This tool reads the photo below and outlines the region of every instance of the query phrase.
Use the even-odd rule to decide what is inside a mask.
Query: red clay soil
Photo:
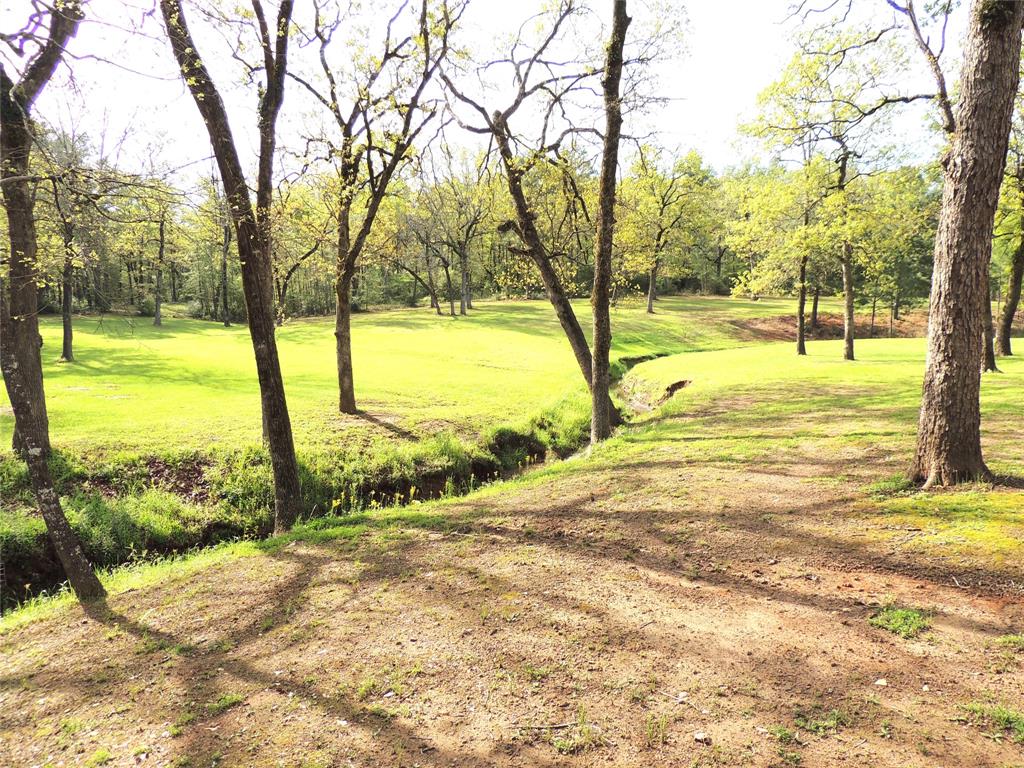
[[[740,338],[752,340],[796,341],[797,321],[795,315],[779,316],[728,321],[739,331]],[[844,320],[841,314],[821,313],[818,317],[818,327],[812,328],[808,319],[806,329],[807,339],[812,340],[837,339],[843,338]],[[891,331],[891,337],[922,337],[926,335],[927,325],[927,310],[916,310],[905,314],[900,319],[894,322]],[[855,338],[890,337],[890,331],[887,313],[877,315],[873,333],[869,314],[855,314]]]
[[[681,461],[671,444],[585,472],[571,471],[438,508],[453,527],[432,530],[423,518],[372,530],[356,542],[294,543],[273,554],[232,560],[189,577],[117,596],[85,616],[78,607],[0,637],[0,765],[14,766],[103,764],[161,766],[751,766],[994,767],[1024,764],[1024,749],[1001,726],[969,712],[967,705],[1000,702],[1024,709],[1024,656],[996,639],[1024,628],[1020,564],[989,579],[948,564],[917,571],[914,556],[870,538],[856,511],[862,477],[837,485],[838,467],[860,467],[866,476],[886,470],[869,457],[784,456],[769,469]],[[870,616],[888,602],[922,608],[931,616],[931,630],[909,640],[868,624]]]

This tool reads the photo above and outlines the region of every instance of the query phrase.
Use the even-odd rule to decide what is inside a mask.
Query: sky
[[[185,175],[210,172],[208,139],[195,107],[179,77],[152,0],[90,0],[86,21],[69,48],[73,61],[37,102],[37,113],[52,123],[88,135],[126,169],[140,169],[152,164],[164,168],[183,168]],[[698,150],[718,171],[740,164],[760,151],[751,141],[738,138],[737,124],[756,115],[757,94],[776,78],[794,50],[790,37],[793,21],[786,22],[792,0],[667,0],[671,13],[686,14],[684,54],[656,65],[661,92],[667,99],[628,132],[654,132],[662,146]],[[494,49],[495,41],[515,30],[545,0],[471,0],[460,41],[481,56]],[[250,156],[255,155],[255,93],[243,86],[225,40],[204,33],[198,41],[224,90],[233,116],[236,138]],[[929,153],[936,140],[925,127],[927,106],[904,110],[892,131],[921,156]],[[296,138],[305,108],[291,83],[279,125],[284,145]],[[0,1],[0,30],[20,26],[29,0]],[[855,0],[858,11],[893,18],[883,0]],[[922,66],[907,72],[907,88],[931,86]],[[385,16],[372,4],[366,17],[372,29],[384,23]],[[962,19],[955,17],[950,34],[954,56]],[[629,7],[637,20],[651,9],[633,0]],[[192,12],[193,33],[197,33],[203,22]],[[599,14],[611,3],[593,0]],[[307,55],[292,45],[292,57]]]

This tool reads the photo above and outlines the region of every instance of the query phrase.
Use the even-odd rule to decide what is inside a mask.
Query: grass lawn
[[[337,394],[332,320],[299,320],[288,323],[278,335],[290,409],[299,447],[329,446],[357,434],[393,427],[423,436],[447,429],[474,436],[490,427],[532,415],[570,393],[580,393],[584,387],[568,346],[548,302],[481,302],[468,318],[438,317],[426,308],[356,315],[352,322],[357,400],[373,419],[342,417],[336,411]],[[45,384],[54,445],[78,452],[115,449],[154,451],[252,443],[259,441],[259,402],[251,345],[246,328],[192,320],[167,311],[163,327],[155,329],[148,318],[76,317],[74,364],[61,364],[56,360],[60,346],[60,318],[46,317],[42,321]],[[667,297],[659,302],[657,315],[647,315],[639,302],[624,303],[613,311],[615,357],[728,347],[743,343],[729,321],[786,314],[795,310],[793,299],[763,299],[757,302],[719,297]],[[4,393],[0,395],[0,444],[9,445],[13,422]],[[589,328],[589,303],[575,302],[581,322]]]

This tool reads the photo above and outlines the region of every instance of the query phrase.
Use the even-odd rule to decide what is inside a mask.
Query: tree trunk
[[[869,330],[869,337],[873,339],[875,332],[875,325],[877,305],[877,297],[872,298],[872,306],[870,323]]]
[[[224,186],[229,210],[234,225],[249,326],[260,388],[262,411],[274,478],[275,496],[275,532],[291,529],[301,509],[301,486],[275,335],[270,228],[266,218],[271,208],[276,120],[283,97],[288,33],[293,0],[282,0],[274,32],[277,45],[264,51],[267,83],[260,96],[259,111],[259,150],[256,202],[254,209],[223,101],[202,61],[187,26],[180,0],[161,0],[160,7],[172,46],[184,80],[206,125]]]
[[[802,356],[807,355],[806,348],[805,309],[806,305],[807,283],[806,285],[807,257],[805,254],[801,259],[800,266],[799,283],[798,306],[797,318],[798,326],[797,355]]]
[[[854,309],[854,285],[853,264],[852,243],[843,243],[842,273],[844,300],[844,360],[854,361],[854,324],[855,320]]]
[[[284,307],[288,284],[287,280],[275,276],[275,294],[276,298],[275,325],[279,328],[283,326],[283,321],[285,312]]]
[[[998,372],[995,355],[993,315],[989,287],[988,275],[986,273],[982,316],[983,326],[983,351],[981,364],[983,372]]]
[[[983,337],[983,316],[995,210],[1006,158],[1013,102],[1018,83],[1024,4],[973,0],[961,74],[961,91],[951,146],[943,162],[944,171],[942,204],[935,245],[934,265],[929,307],[928,344],[916,453],[909,475],[927,487],[944,486],[991,476],[983,460],[980,436],[980,367],[978,363]]]
[[[463,249],[459,254],[460,275],[461,281],[460,304],[460,315],[467,315],[467,311],[471,306],[470,286],[469,257],[467,249]]]
[[[130,259],[125,259],[124,263],[127,276],[127,295],[129,304],[134,304],[134,297],[133,274],[132,264]]]
[[[154,295],[154,314],[153,325],[158,327],[162,325],[162,303],[163,281],[163,271],[159,263],[156,269]]]
[[[997,338],[998,353],[1003,356],[1012,356],[1011,342],[1012,324],[1018,308],[1021,296],[1022,282],[1024,282],[1024,231],[1022,231],[1021,240],[1014,254],[1011,265],[1011,272],[1006,293],[1006,299],[1000,317]],[[1024,214],[1022,214],[1022,230],[1024,230]]]
[[[592,361],[589,346],[566,293],[550,260],[536,227],[522,187],[523,170],[521,164],[517,163],[511,151],[506,125],[499,121],[493,134],[495,141],[503,160],[508,188],[515,208],[519,235],[526,247],[529,256],[537,267],[548,298],[571,347],[574,356],[588,386],[588,390],[592,390]],[[621,423],[621,418],[609,399],[609,407],[613,424]]]
[[[449,304],[451,318],[456,316],[454,301],[454,294],[450,270],[450,262],[446,259],[439,259],[441,262],[445,277],[446,283],[446,297]]]
[[[351,352],[351,281],[339,280],[336,284],[335,302],[336,306],[335,322],[336,356],[339,390],[339,412],[349,414],[357,414],[357,409],[354,391],[354,376]]]
[[[820,288],[816,286],[814,290],[812,302],[812,308],[810,322],[811,329],[816,330],[818,329],[818,310],[819,304]]]
[[[62,277],[62,296],[61,300],[62,314],[62,348],[61,361],[70,362],[74,361],[73,351],[73,330],[72,311],[74,268],[73,257],[69,254],[65,256]]]
[[[432,260],[429,251],[429,243],[424,243],[424,256],[427,279],[428,290],[430,297],[431,308],[435,309],[438,316],[442,315],[441,307],[437,293]]]
[[[223,228],[220,273],[220,290],[219,290],[221,306],[221,317],[224,327],[230,327],[230,322],[228,296],[228,264],[227,259],[231,241],[231,229],[230,224],[226,222]]]
[[[655,259],[649,273],[649,282],[647,300],[647,314],[654,314],[654,302],[656,299],[656,286],[659,263],[659,259]]]
[[[27,463],[30,482],[50,538],[72,588],[81,601],[101,598],[105,591],[87,559],[62,510],[47,461],[51,452],[42,370],[38,324],[37,240],[33,208],[33,198],[28,181],[30,152],[33,142],[30,113],[32,104],[52,76],[67,43],[77,30],[83,12],[78,2],[68,2],[50,13],[48,39],[40,52],[31,62],[22,80],[15,84],[0,67],[0,172],[9,240],[9,298],[0,278],[0,366],[15,419],[16,448]]]
[[[605,67],[602,85],[606,125],[604,137],[599,185],[593,283],[591,299],[593,318],[593,340],[591,445],[610,437],[611,431],[610,380],[610,364],[611,328],[609,307],[612,272],[612,254],[615,223],[616,179],[622,118],[619,91],[623,65],[623,51],[626,33],[630,21],[626,9],[626,0],[614,0],[611,36],[607,48]]]
[[[163,266],[165,254],[165,220],[163,214],[158,225],[158,255],[156,267],[154,297],[154,316],[153,325],[158,327],[162,325],[162,305],[163,283]]]
[[[339,393],[339,412],[347,414],[357,414],[357,408],[354,390],[354,376],[351,347],[352,286],[355,275],[356,261],[351,257],[350,216],[351,197],[343,190],[340,197],[337,222],[338,230],[335,264],[335,321],[336,359]]]

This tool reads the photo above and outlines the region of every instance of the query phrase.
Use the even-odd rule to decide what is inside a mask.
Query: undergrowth
[[[262,445],[241,448],[75,456],[56,451],[50,463],[64,509],[92,564],[104,569],[225,541],[264,537],[272,531],[274,498],[270,457]],[[576,451],[589,440],[589,399],[581,394],[568,396],[524,422],[493,428],[474,444],[446,432],[415,441],[378,440],[368,445],[299,451],[304,520],[359,513],[434,498],[463,494],[490,480],[510,476],[552,455],[564,457]],[[63,574],[35,506],[24,463],[11,452],[0,456],[0,550],[6,571],[0,595],[5,607],[59,585]]]

